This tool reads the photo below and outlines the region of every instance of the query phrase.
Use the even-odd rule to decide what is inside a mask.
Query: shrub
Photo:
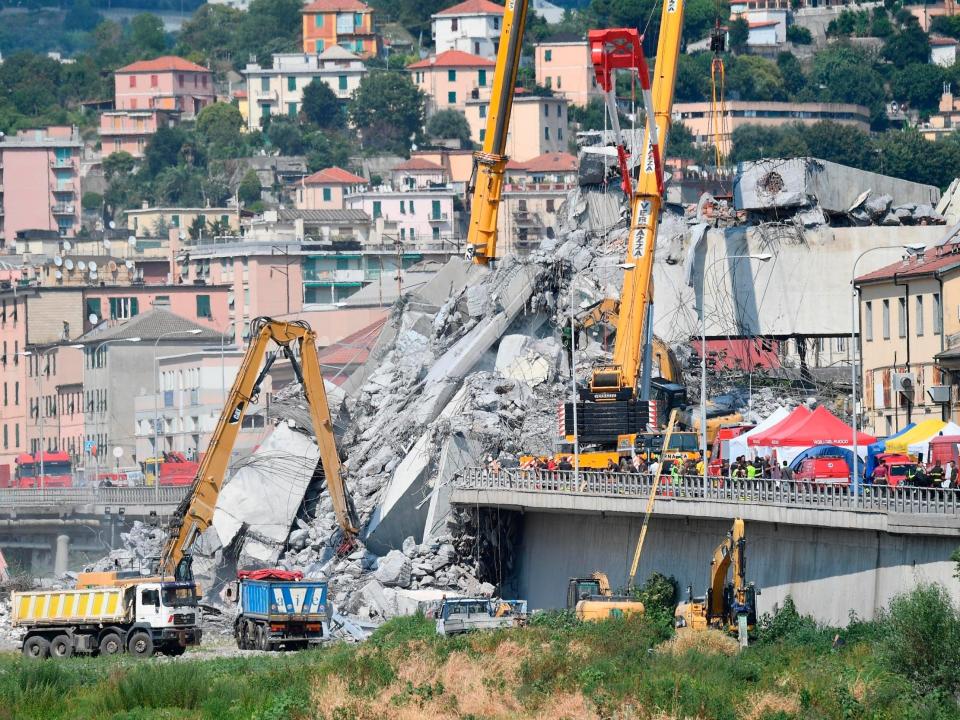
[[[788,596],[785,600],[783,605],[775,615],[765,613],[758,619],[757,632],[757,638],[760,643],[770,643],[780,641],[786,641],[804,644],[819,641],[829,641],[827,634],[818,627],[816,622],[811,616],[804,616],[799,613],[792,598]]]
[[[955,695],[960,689],[960,617],[946,589],[942,585],[931,584],[919,586],[909,593],[896,597],[890,604],[886,635],[880,646],[880,657],[890,671],[908,680],[921,693],[938,691]]]

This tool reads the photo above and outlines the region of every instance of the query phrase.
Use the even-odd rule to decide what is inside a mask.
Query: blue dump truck
[[[329,633],[330,612],[327,602],[327,583],[323,581],[304,579],[302,573],[280,570],[259,570],[239,572],[235,598],[238,603],[238,611],[234,624],[234,632],[238,648],[266,650],[297,650],[322,641]]]

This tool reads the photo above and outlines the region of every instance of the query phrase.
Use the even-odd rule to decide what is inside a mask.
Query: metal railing
[[[178,504],[189,490],[189,486],[170,486],[157,488],[144,486],[138,487],[81,487],[36,489],[4,488],[0,489],[0,508],[21,508],[55,506],[63,508],[88,505],[126,506],[130,505],[169,506]]]
[[[956,515],[960,510],[960,490],[952,489],[865,485],[859,497],[846,485],[783,480],[710,477],[705,485],[700,476],[682,476],[675,479],[665,474],[660,481],[657,497],[677,501],[704,501],[842,510],[861,510],[899,513]],[[496,472],[481,468],[465,468],[454,481],[454,489],[477,490],[498,490],[570,495],[630,498],[648,498],[653,484],[651,475],[605,471],[556,471],[512,468]]]

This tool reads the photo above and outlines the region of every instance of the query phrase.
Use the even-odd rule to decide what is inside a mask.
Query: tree
[[[956,15],[949,16],[945,15],[938,15],[931,18],[930,28],[931,32],[950,37],[956,39],[960,39],[960,16]]]
[[[309,171],[314,172],[327,167],[336,166],[345,166],[349,163],[350,155],[356,153],[355,140],[352,135],[328,131],[317,131],[303,138],[307,149],[307,160]]]
[[[105,198],[100,193],[89,191],[82,194],[81,204],[83,209],[89,211],[97,211],[101,209]]]
[[[167,38],[162,19],[152,13],[142,13],[133,17],[130,23],[131,43],[143,53],[155,55],[161,54],[167,48]]]
[[[743,16],[733,19],[728,25],[728,37],[731,49],[735,52],[743,52],[746,48],[749,37],[749,25],[747,20]]]
[[[67,12],[64,17],[64,27],[68,30],[87,32],[92,30],[102,21],[102,17],[92,6],[89,0],[77,0]]]
[[[170,205],[193,206],[202,205],[202,187],[200,174],[196,169],[184,164],[167,167],[158,174],[153,183],[155,198],[156,202]]]
[[[238,188],[238,199],[247,206],[261,199],[262,187],[258,175],[252,168],[243,177]]]
[[[728,69],[726,75],[726,85],[729,97],[744,100],[771,101],[781,101],[787,99],[784,80],[777,64],[759,56],[745,55],[734,58],[732,64]]]
[[[181,150],[186,142],[186,134],[181,128],[160,128],[151,138],[146,147],[144,155],[144,168],[149,177],[154,177],[165,168],[176,165],[178,162]]]
[[[929,59],[930,50],[929,39],[927,35],[920,26],[917,19],[910,15],[910,21],[898,32],[887,39],[882,52],[884,58],[890,61],[897,67],[903,67],[912,63],[926,63]]]
[[[882,123],[885,119],[885,103],[886,95],[883,79],[874,66],[875,55],[846,43],[837,42],[814,54],[809,81],[810,86],[818,89],[817,96],[821,102],[848,103],[863,105],[871,109],[873,123]]]
[[[813,39],[810,30],[805,27],[797,25],[789,25],[787,29],[786,36],[787,40],[796,44],[808,45],[812,44]]]
[[[321,128],[331,128],[343,126],[343,104],[326,82],[318,77],[312,80],[303,90],[302,111],[306,118]]]
[[[456,139],[460,141],[461,147],[466,148],[472,147],[470,126],[465,116],[462,112],[451,108],[439,111],[433,114],[427,124],[427,132],[433,139]]]
[[[890,84],[893,98],[899,102],[907,101],[912,108],[924,111],[935,111],[938,107],[944,80],[944,74],[941,68],[935,65],[927,63],[919,64],[915,63],[899,69],[894,72]]]
[[[112,153],[104,158],[102,162],[104,173],[108,182],[113,180],[116,176],[125,176],[130,174],[134,169],[136,162],[130,153],[122,151]]]
[[[265,131],[266,139],[284,155],[296,155],[302,153],[304,149],[302,132],[299,125],[285,118],[273,118]]]
[[[799,60],[796,56],[789,52],[782,52],[777,55],[776,63],[784,83],[784,87],[789,95],[794,96],[804,88],[806,83],[806,78],[804,74]]]
[[[197,130],[201,136],[209,145],[222,151],[227,148],[236,147],[240,142],[240,131],[243,125],[243,118],[237,107],[230,103],[218,102],[204,107],[197,117],[196,126]]]
[[[202,235],[206,229],[206,225],[204,219],[199,215],[197,215],[188,227],[188,233],[191,239],[196,241],[202,237]]]
[[[856,127],[829,121],[825,121],[802,127],[802,134],[807,145],[818,158],[865,170],[875,170],[877,158],[870,135]]]
[[[407,155],[413,140],[420,136],[424,120],[424,94],[414,85],[409,76],[380,71],[373,71],[364,77],[352,96],[348,111],[352,123],[360,129],[364,149],[373,152],[390,152]]]

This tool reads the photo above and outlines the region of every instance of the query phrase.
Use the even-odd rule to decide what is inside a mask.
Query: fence
[[[0,489],[0,508],[15,508],[55,506],[64,508],[87,505],[107,505],[118,506],[133,505],[156,506],[169,506],[178,504],[189,490],[189,486],[156,487],[123,487],[22,489],[6,488]]]
[[[675,480],[665,475],[661,479],[657,497],[670,500],[760,504],[838,510],[864,510],[902,513],[955,515],[960,509],[960,490],[954,489],[879,486],[865,485],[858,494],[845,485],[783,480],[725,478],[709,477],[705,485],[702,476],[683,476]],[[650,475],[602,471],[556,471],[525,469],[506,469],[494,472],[481,468],[466,468],[454,481],[454,489],[475,490],[495,490],[590,496],[649,498],[654,480]]]

